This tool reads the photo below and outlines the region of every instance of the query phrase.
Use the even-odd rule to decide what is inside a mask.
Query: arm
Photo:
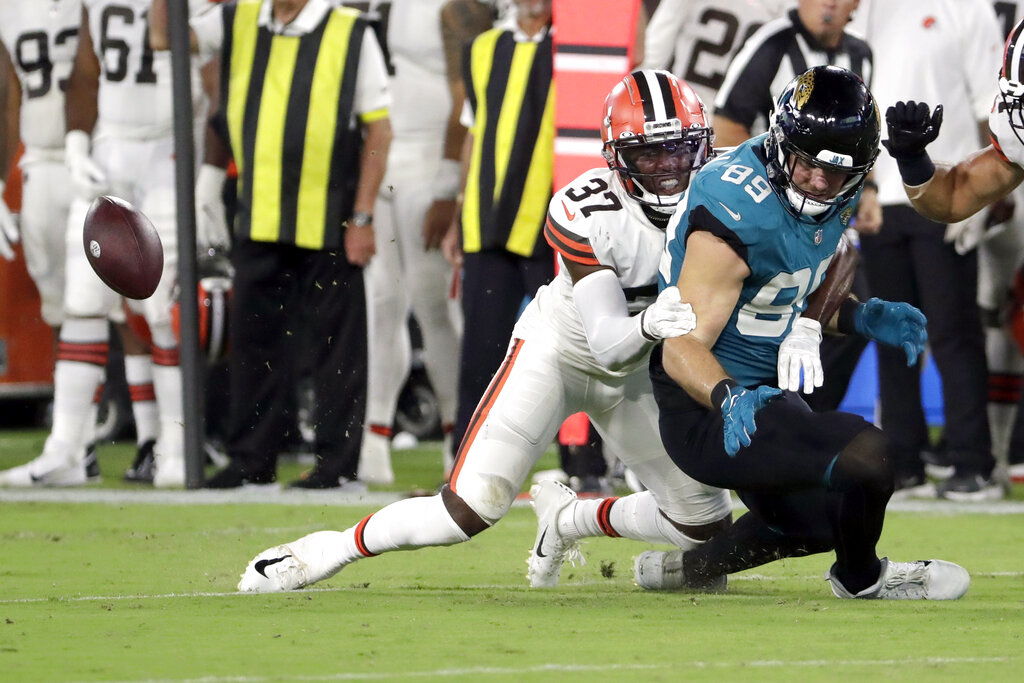
[[[352,212],[372,215],[377,194],[384,176],[388,150],[392,136],[389,118],[381,118],[366,124],[366,133],[360,158],[360,176]],[[350,263],[361,266],[366,266],[375,252],[374,235],[372,221],[369,225],[358,226],[350,219],[345,234],[345,245],[346,255]]]
[[[0,114],[4,125],[0,133],[0,256],[8,260],[13,260],[15,254],[10,245],[19,239],[17,225],[2,196],[6,185],[6,180],[12,160],[11,150],[17,148],[18,138],[18,116],[20,104],[20,91],[19,82],[8,52],[4,44],[0,40]]]
[[[78,46],[71,72],[68,79],[65,104],[66,129],[71,133],[79,131],[90,135],[97,120],[97,100],[100,71],[100,64],[94,52],[89,27],[87,11],[83,7],[78,36]]]
[[[942,122],[942,105],[937,106],[932,113],[926,103],[900,102],[888,108],[885,116],[889,138],[882,143],[897,162],[907,195],[915,209],[924,216],[942,223],[958,222],[969,217],[997,199],[1004,197],[1024,181],[1024,170],[1012,163],[993,145],[985,147],[953,165],[933,163],[925,147],[937,138]]]
[[[663,69],[668,68],[672,61],[677,40],[687,14],[685,3],[681,0],[661,0],[650,19],[645,31],[644,50],[642,64],[643,68]],[[685,65],[675,65],[676,71],[680,71]]]
[[[454,209],[441,242],[441,249],[446,259],[453,268],[460,268],[462,264],[461,231],[462,197],[461,191],[465,186],[473,148],[473,136],[471,132],[467,131],[464,139],[461,157],[460,184],[459,182],[460,193],[454,203]]]
[[[750,129],[745,125],[735,121],[723,114],[716,112],[714,116],[715,147],[733,147],[745,141],[751,137]]]
[[[686,255],[679,275],[678,286],[682,300],[690,302],[697,317],[697,327],[689,334],[664,341],[663,360],[665,371],[693,398],[708,407],[713,407],[711,395],[716,386],[729,377],[710,350],[728,321],[739,298],[744,279],[750,274],[748,266],[723,240],[705,231],[695,231],[688,236]]]
[[[601,365],[612,371],[617,371],[643,357],[658,340],[688,333],[696,323],[691,307],[681,301],[678,289],[673,287],[666,288],[654,302],[639,315],[630,316],[625,296],[614,270],[605,266],[583,265],[563,258],[563,262],[573,281],[573,298],[582,321],[590,349]]]
[[[149,14],[150,30],[150,47],[154,50],[166,50],[170,49],[168,25],[167,0],[153,0]],[[192,52],[198,52],[198,41],[195,32],[190,29],[190,48]]]
[[[464,178],[461,174],[461,154],[468,130],[459,121],[466,93],[462,73],[462,56],[465,45],[492,25],[494,18],[492,9],[475,0],[450,0],[441,10],[441,29],[446,61],[447,79],[451,103],[445,136],[443,156],[439,173],[433,188],[434,201],[425,217],[422,233],[425,250],[440,248],[457,213],[458,205],[455,197],[464,183]]]

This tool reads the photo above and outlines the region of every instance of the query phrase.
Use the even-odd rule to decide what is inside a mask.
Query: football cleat
[[[532,587],[553,587],[558,585],[561,568],[567,559],[574,565],[585,565],[585,559],[579,549],[578,540],[566,539],[559,530],[558,519],[560,513],[576,502],[577,496],[573,490],[561,483],[554,480],[542,480],[530,488],[531,504],[538,518],[538,529],[536,539],[528,560],[528,578]]]
[[[239,592],[267,593],[291,591],[305,587],[309,583],[307,566],[298,559],[288,545],[280,545],[262,552],[251,561],[242,575],[237,588]]]
[[[838,598],[849,599],[917,600],[955,600],[963,596],[969,588],[970,576],[964,568],[956,564],[940,560],[932,560],[908,562],[893,562],[886,558],[882,558],[880,575],[877,582],[855,594],[849,592],[840,582],[834,573],[834,565],[825,576],[831,586],[833,594]]]
[[[90,444],[86,450],[84,464],[88,482],[98,482],[102,481],[102,476],[98,461],[95,444]]]
[[[634,563],[634,580],[638,586],[647,590],[691,590],[707,592],[724,592],[727,587],[727,575],[721,575],[704,582],[689,581],[684,573],[683,558],[684,550],[679,549],[671,551],[645,551],[638,556]]]
[[[154,451],[155,441],[151,439],[139,445],[137,451],[136,456],[131,466],[125,471],[124,478],[125,481],[142,483],[153,483],[154,457],[153,449]]]
[[[64,487],[81,486],[87,483],[88,479],[84,461],[63,448],[58,448],[48,442],[49,447],[45,449],[43,454],[26,464],[0,472],[0,486],[28,488],[37,487]]]
[[[367,430],[363,436],[362,449],[359,460],[357,479],[369,484],[382,485],[389,485],[394,483],[395,477],[391,462],[391,442],[390,437]]]

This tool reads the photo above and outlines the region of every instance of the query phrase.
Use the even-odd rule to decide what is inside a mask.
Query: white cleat
[[[553,587],[558,585],[561,568],[566,560],[574,564],[585,565],[585,560],[579,549],[579,541],[566,539],[559,530],[558,519],[560,512],[576,502],[577,497],[574,491],[558,481],[552,480],[543,480],[530,487],[531,504],[538,518],[538,529],[536,539],[528,560],[528,578],[532,587]]]
[[[0,486],[25,488],[40,487],[70,487],[86,485],[88,479],[84,458],[77,458],[66,449],[52,447],[45,450],[43,454],[26,464],[0,472]]]
[[[669,551],[645,551],[638,556],[634,563],[634,580],[638,586],[647,590],[688,590],[708,592],[724,592],[727,587],[727,576],[723,575],[716,577],[705,583],[698,584],[688,580],[684,572],[683,563],[683,549]]]
[[[157,441],[154,447],[154,460],[153,485],[157,488],[180,488],[185,486],[185,468],[183,431],[174,429],[170,434],[162,435]]]
[[[882,567],[879,579],[875,584],[855,594],[850,593],[839,581],[830,569],[825,578],[829,581],[834,595],[839,598],[898,600],[957,600],[966,593],[970,584],[970,577],[966,569],[956,564],[941,560],[932,560],[908,562],[893,562],[885,558],[881,558]]]
[[[370,484],[381,485],[389,485],[394,483],[395,478],[391,461],[391,441],[388,437],[368,430],[364,433],[361,452],[358,465],[357,479]]]
[[[239,592],[268,593],[291,591],[300,589],[309,584],[306,564],[298,559],[287,545],[280,545],[262,552],[251,561],[242,575],[237,588]]]

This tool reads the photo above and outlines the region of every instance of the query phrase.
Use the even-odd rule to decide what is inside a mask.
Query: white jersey
[[[30,151],[48,150],[58,155],[63,152],[65,131],[64,92],[78,43],[78,29],[81,18],[81,0],[0,0],[0,36],[10,55],[21,86],[20,132],[22,141]]]
[[[614,172],[606,168],[596,168],[586,172],[554,194],[550,202],[545,235],[559,253],[560,271],[551,283],[541,288],[517,324],[515,337],[529,340],[529,328],[541,321],[556,337],[560,351],[576,366],[592,374],[611,376],[624,376],[647,366],[646,354],[630,365],[613,372],[602,366],[591,351],[583,324],[573,299],[573,283],[564,263],[568,259],[584,265],[603,265],[613,269],[626,296],[630,312],[635,314],[656,300],[659,261],[665,245],[665,232],[651,224],[636,201],[626,193]]]
[[[791,0],[661,0],[650,20],[646,31],[643,68],[668,69],[687,82],[710,108],[724,80],[729,63],[747,38],[763,24],[770,20],[781,16],[788,7],[795,3]]]
[[[173,135],[173,107],[170,51],[153,52],[148,43],[150,0],[83,0],[89,17],[89,32],[101,69],[98,99],[98,119],[96,136],[112,135],[125,138],[149,139]],[[192,78],[193,106],[197,112],[201,110],[202,86],[195,60],[193,60]],[[189,13],[194,16],[209,7],[207,0],[191,0]]]
[[[390,117],[395,139],[411,136],[433,139],[444,138],[451,102],[447,81],[446,66],[440,26],[440,13],[447,0],[392,0],[388,21],[387,42],[394,70],[391,80],[392,102]]]
[[[997,148],[1008,161],[1024,168],[1024,144],[1018,136],[1024,136],[1024,131],[1014,131],[1011,127],[1008,115],[1000,109],[1002,101],[998,95],[993,104],[988,123],[993,145]]]

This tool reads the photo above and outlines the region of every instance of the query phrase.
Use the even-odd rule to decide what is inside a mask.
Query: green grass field
[[[23,492],[0,492],[0,681],[200,681],[204,683],[416,679],[475,680],[707,680],[711,681],[878,680],[1018,681],[1024,660],[1024,509],[1020,488],[1011,502],[984,506],[923,504],[911,511],[891,510],[880,549],[899,560],[940,557],[961,563],[972,572],[972,588],[963,600],[949,603],[840,601],[832,598],[823,575],[832,557],[820,556],[780,562],[732,577],[727,594],[648,594],[632,585],[632,558],[647,546],[631,541],[595,539],[584,545],[588,565],[564,570],[561,588],[544,592],[527,588],[524,563],[536,529],[530,508],[518,505],[498,526],[464,545],[385,555],[354,564],[323,585],[300,593],[260,596],[234,593],[238,575],[256,552],[315,530],[350,526],[378,505],[338,505],[337,496],[322,492],[295,504],[280,504],[269,494],[263,502],[216,502],[200,492],[131,494],[118,479],[131,454],[129,446],[113,445],[100,452],[106,482],[70,493],[65,500],[29,500]],[[440,457],[437,447],[396,453],[397,491],[435,486]],[[42,432],[0,432],[0,468],[18,464],[38,453]],[[284,481],[293,477],[300,468],[292,463],[281,467]],[[102,495],[107,502],[75,502]]]

